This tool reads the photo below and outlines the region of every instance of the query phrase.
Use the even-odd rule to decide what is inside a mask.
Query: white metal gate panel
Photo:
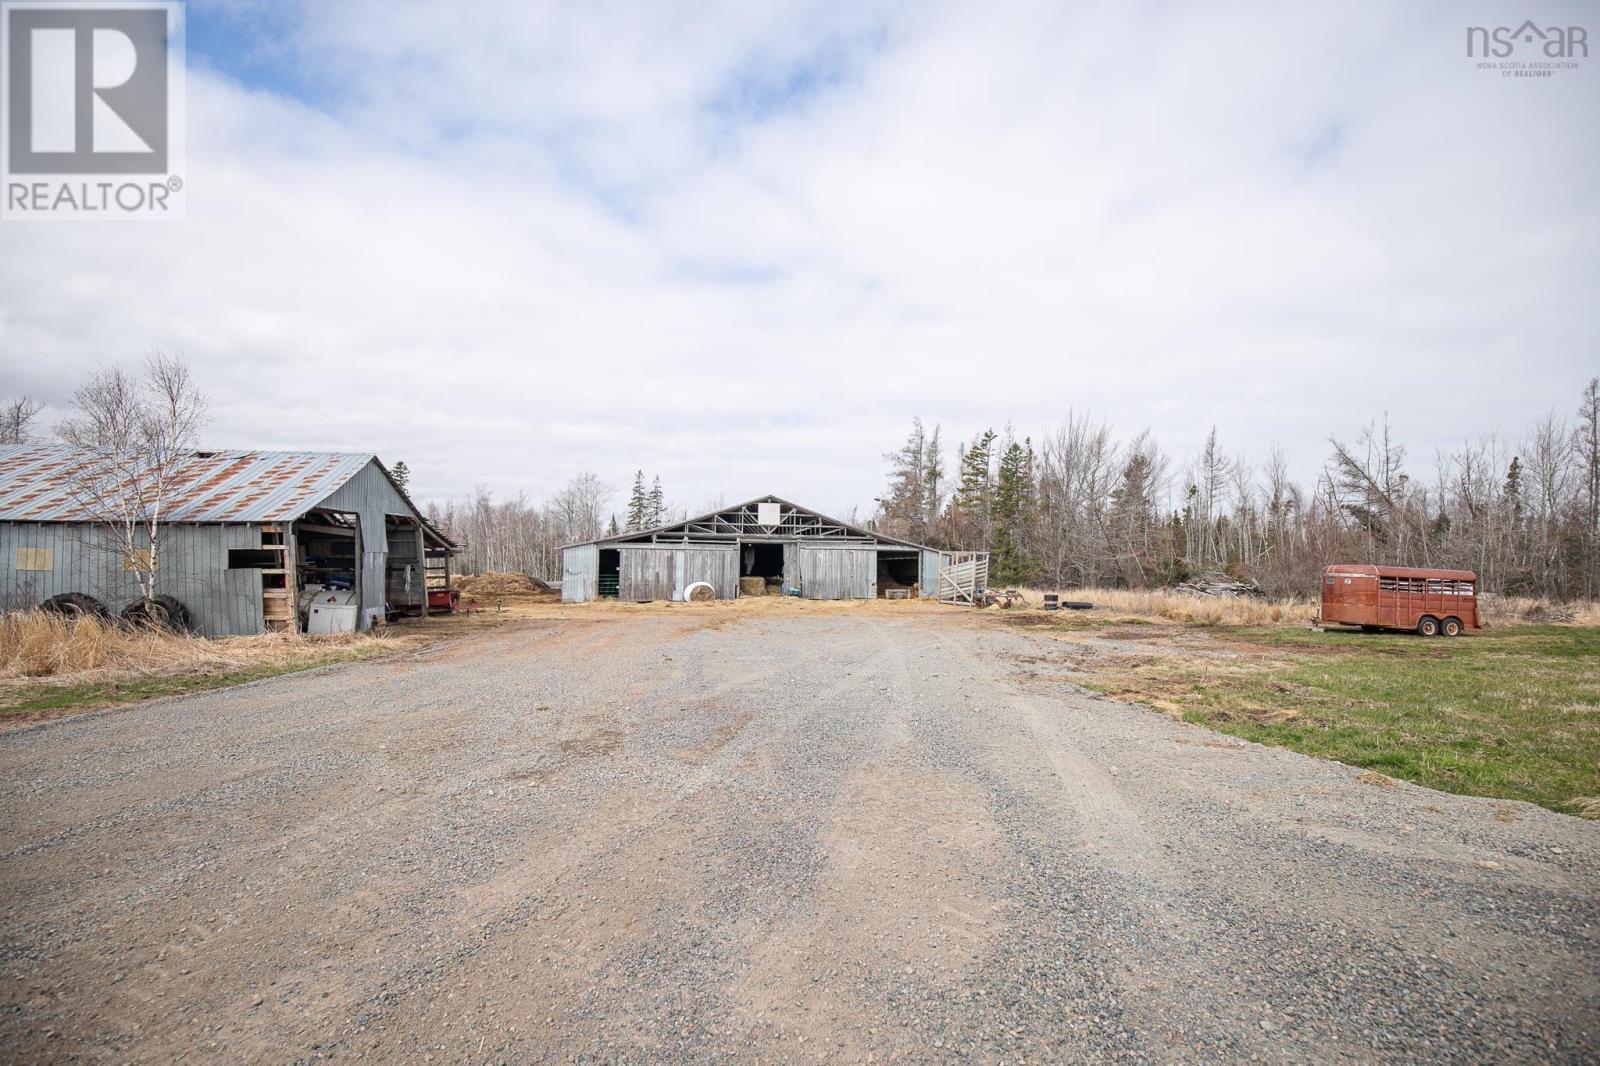
[[[955,553],[948,556],[939,573],[938,596],[941,602],[974,606],[982,593],[987,589],[988,579],[989,552]]]

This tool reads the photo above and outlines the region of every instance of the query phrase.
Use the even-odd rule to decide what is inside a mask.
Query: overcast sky
[[[1315,475],[1330,435],[1348,437],[1385,409],[1419,461],[1475,432],[1517,433],[1552,407],[1570,413],[1583,380],[1600,371],[1599,55],[1552,79],[1505,79],[1465,58],[1465,26],[1522,20],[1600,27],[1595,6],[1418,4],[572,4],[192,0],[189,6],[187,222],[0,225],[0,393],[29,392],[58,409],[88,371],[159,347],[188,356],[212,402],[212,446],[369,451],[407,462],[424,499],[487,487],[541,497],[584,468],[624,490],[636,466],[658,473],[679,505],[775,492],[825,510],[868,509],[915,414],[956,442],[991,424],[1033,434],[1085,409],[1130,434],[1146,426],[1181,457],[1217,423],[1226,449],[1259,457],[1280,442],[1303,477]]]

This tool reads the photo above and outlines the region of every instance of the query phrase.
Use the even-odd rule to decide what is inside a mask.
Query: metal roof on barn
[[[358,453],[235,451],[197,451],[176,470],[176,489],[168,495],[167,521],[205,523],[250,523],[296,520],[350,480],[377,456]],[[0,521],[84,521],[87,516],[74,487],[96,463],[95,455],[70,448],[50,445],[0,446]]]
[[[774,495],[769,494],[712,512],[646,529],[630,531],[581,543],[593,543],[608,547],[645,543],[708,542],[748,542],[798,540],[816,542],[862,542],[921,550],[936,550],[925,545],[875,532],[828,516]],[[760,522],[759,507],[763,504],[776,504],[780,510],[777,525],[765,525]]]

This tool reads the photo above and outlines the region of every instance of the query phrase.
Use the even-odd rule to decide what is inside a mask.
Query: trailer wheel
[[[100,620],[109,620],[113,617],[111,611],[98,599],[82,593],[64,593],[49,598],[40,605],[41,610],[59,614],[71,620],[86,617],[93,617]]]
[[[1458,618],[1450,617],[1444,620],[1442,624],[1442,631],[1444,636],[1451,637],[1459,636],[1462,630],[1462,623]]]
[[[188,632],[192,626],[189,610],[179,600],[164,594],[158,594],[149,601],[142,599],[136,600],[125,608],[122,613],[123,620],[133,625],[146,626],[171,630],[177,632]]]
[[[1423,616],[1417,623],[1416,631],[1418,635],[1425,637],[1433,637],[1438,635],[1440,631],[1440,622],[1432,616]]]

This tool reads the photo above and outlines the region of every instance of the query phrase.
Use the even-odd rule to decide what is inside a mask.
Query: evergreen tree
[[[666,505],[660,476],[656,474],[647,502],[648,519],[647,528],[653,527],[663,524],[666,520]]]
[[[619,535],[620,531],[616,514],[612,512],[606,535],[611,538]]]
[[[644,475],[641,468],[636,473],[627,509],[626,526],[627,530],[634,531],[646,528],[646,519],[647,499],[644,484]]]
[[[1151,547],[1149,533],[1156,524],[1154,459],[1145,450],[1134,450],[1122,467],[1116,487],[1112,492],[1108,523],[1113,558],[1124,581],[1130,585],[1140,585],[1153,569],[1154,561],[1149,556]]]
[[[390,472],[392,478],[402,491],[406,492],[409,480],[409,469],[403,460],[396,462],[391,469]]]
[[[1522,463],[1519,456],[1513,456],[1508,469],[1504,485],[1504,497],[1507,513],[1513,528],[1520,527],[1524,516]]]
[[[920,418],[914,418],[912,430],[905,444],[898,450],[884,455],[891,464],[890,485],[879,503],[884,532],[914,540],[926,538],[927,486],[926,482],[927,438]]]
[[[991,428],[982,433],[961,456],[959,480],[949,508],[952,540],[960,545],[980,550],[989,546],[988,532],[992,485],[992,452],[996,434]]]
[[[1026,549],[1025,527],[1033,495],[1033,487],[1029,473],[1029,454],[1022,444],[1013,440],[1002,455],[995,483],[991,513],[993,541],[991,552],[990,575],[992,584],[1003,586],[1026,584],[1032,578],[1033,566]]]

